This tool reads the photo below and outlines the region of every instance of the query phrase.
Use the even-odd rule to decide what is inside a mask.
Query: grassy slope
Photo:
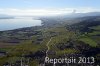
[[[90,29],[94,29],[93,32],[92,32],[85,34],[79,38],[79,40],[85,42],[87,44],[88,44],[93,47],[97,47],[98,45],[98,44],[100,37],[97,35],[100,35],[100,27],[99,29],[100,26],[92,26],[94,27],[90,27]],[[96,37],[95,38],[95,36],[96,36]]]
[[[97,43],[92,39],[88,37],[82,37],[84,38],[80,38],[79,40],[84,42],[84,43],[88,44],[93,47],[96,47],[97,45]]]
[[[77,52],[77,50],[73,49],[69,49],[61,50],[56,46],[59,45],[61,43],[65,43],[63,44],[67,43],[68,40],[71,39],[75,37],[75,33],[67,30],[66,28],[62,27],[55,27],[57,28],[52,28],[47,30],[46,32],[54,32],[58,34],[59,35],[54,36],[52,40],[49,45],[50,47],[50,51],[52,51],[56,52],[56,56],[55,54],[56,57],[59,56],[63,55],[67,53],[68,54]],[[52,56],[53,58],[53,55],[48,55],[51,57]]]
[[[65,54],[75,53],[78,51],[75,49],[69,48],[63,49],[65,50],[61,50],[57,47],[59,44],[68,43],[66,42],[70,39],[74,39],[76,38],[76,34],[74,32],[66,30],[66,28],[62,26],[58,27],[48,28],[41,30],[43,32],[43,36],[45,37],[44,41],[40,44],[35,44],[31,42],[37,38],[36,36],[33,36],[32,40],[30,40],[23,42],[19,45],[6,49],[5,48],[0,50],[3,50],[8,51],[8,55],[10,56],[7,57],[3,56],[5,57],[0,57],[1,61],[0,59],[0,63],[1,65],[0,66],[2,66],[2,64],[8,61],[13,63],[14,62],[17,60],[20,60],[21,56],[24,55],[29,54],[30,52],[34,53],[38,51],[46,50],[47,49],[46,45],[50,38],[51,36],[52,38],[52,34],[51,34],[52,32],[56,34],[57,35],[53,36],[53,38],[49,45],[50,47],[50,51],[55,51],[56,53],[55,57],[56,56],[61,56]],[[90,28],[95,29],[92,33],[84,34],[84,35],[79,37],[79,40],[85,42],[85,43],[91,45],[89,46],[96,47],[98,45],[97,42],[98,41],[99,41],[97,37],[95,40],[92,38],[94,35],[100,35],[100,30],[99,28],[100,26],[94,26],[96,27],[92,27]],[[38,61],[37,60],[33,60],[30,62],[30,66],[34,65],[35,66],[39,65],[38,64]],[[51,56],[53,56],[52,54]]]

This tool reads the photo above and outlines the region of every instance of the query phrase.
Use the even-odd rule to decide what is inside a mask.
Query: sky
[[[33,16],[31,15],[40,15],[38,16],[43,15],[52,15],[57,14],[72,13],[74,11],[76,11],[78,13],[84,13],[91,12],[100,11],[100,0],[0,0],[0,14],[15,15],[20,15],[18,16],[22,15],[25,16],[29,15]]]

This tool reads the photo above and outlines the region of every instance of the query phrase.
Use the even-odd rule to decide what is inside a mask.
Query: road
[[[52,36],[46,45],[47,46],[46,57],[48,57],[48,52],[50,49],[49,45],[52,39]]]
[[[52,39],[52,36],[49,41],[48,41],[46,45],[47,47],[46,53],[46,57],[44,58],[48,57],[48,53],[50,49],[49,45]],[[44,63],[39,65],[40,66],[45,66],[45,61]]]

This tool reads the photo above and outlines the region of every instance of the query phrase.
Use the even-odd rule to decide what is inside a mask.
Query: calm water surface
[[[41,26],[41,20],[36,20],[32,18],[17,18],[13,19],[0,19],[0,31],[6,30],[10,30],[20,28],[26,27],[37,26]]]

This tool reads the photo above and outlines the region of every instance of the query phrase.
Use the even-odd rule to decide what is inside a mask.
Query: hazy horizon
[[[32,20],[28,19],[24,19],[22,18],[26,16],[27,18],[31,18],[29,17],[27,16],[33,16],[32,18],[34,18],[34,16],[45,16],[59,15],[63,14],[64,15],[74,13],[81,13],[96,12],[100,12],[99,5],[100,5],[99,3],[100,1],[98,0],[82,0],[84,1],[80,0],[1,0],[0,3],[0,30],[6,30],[4,29],[8,30],[10,27],[10,29],[14,29],[18,28],[27,27],[34,26],[35,24],[37,25],[41,25],[39,24],[41,23],[37,24],[37,21],[35,21],[31,19]],[[12,18],[14,17],[15,19],[4,19],[7,18]],[[19,18],[21,15],[22,17],[21,19],[17,19],[15,18]]]
[[[99,0],[94,0],[96,1],[92,0],[82,0],[84,1],[80,0],[3,0],[1,1],[0,2],[0,14],[3,14],[15,16],[36,16],[51,15],[66,14],[73,13],[73,12],[77,13],[81,13],[94,12],[100,12],[99,2],[100,2]]]

